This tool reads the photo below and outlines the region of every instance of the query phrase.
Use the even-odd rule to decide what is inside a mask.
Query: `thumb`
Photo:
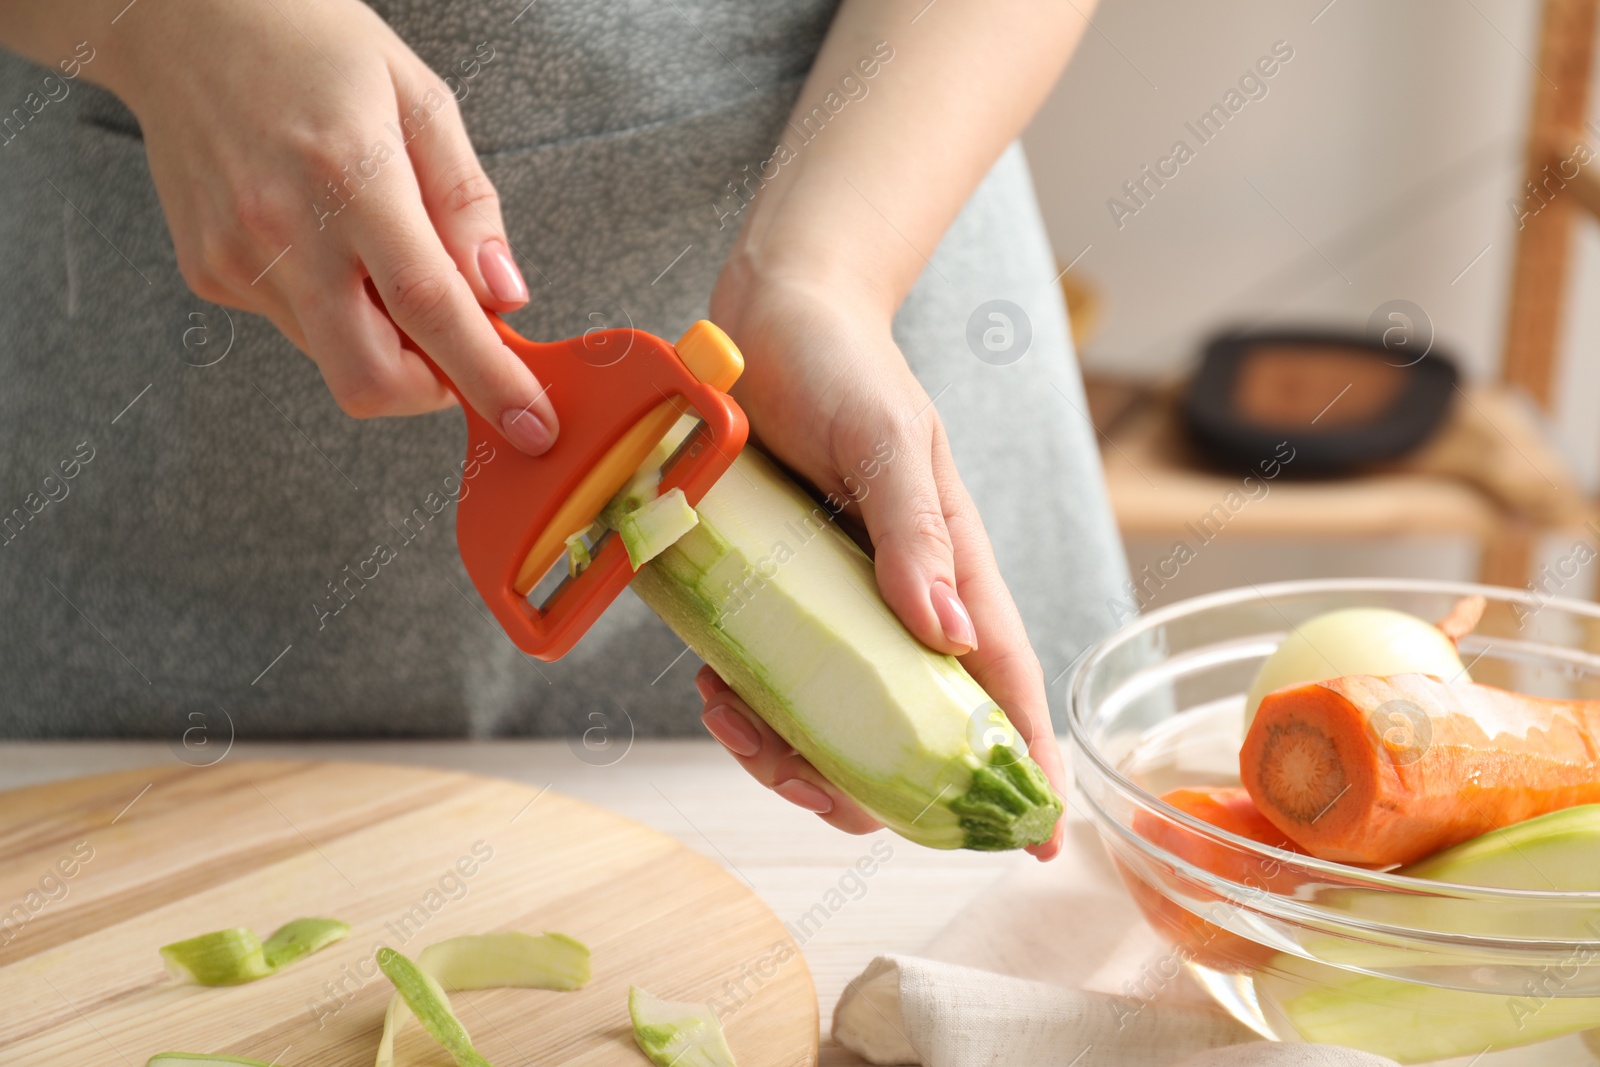
[[[952,541],[932,463],[932,446],[928,441],[901,441],[896,444],[895,456],[860,500],[861,516],[873,545],[877,584],[887,604],[918,640],[937,651],[960,656],[976,649],[978,642],[973,621],[957,591]]]
[[[483,170],[472,147],[453,97],[430,88],[408,113],[402,96],[402,118],[407,120],[407,147],[425,207],[442,243],[482,306],[495,311],[513,311],[527,302],[530,293],[505,235],[499,197],[493,184]],[[409,118],[427,112],[435,109],[427,124],[419,129]]]

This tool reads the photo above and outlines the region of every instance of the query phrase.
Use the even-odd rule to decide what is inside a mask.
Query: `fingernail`
[[[930,592],[931,603],[947,640],[970,650],[977,648],[977,636],[970,616],[955,590],[949,583],[940,580],[933,583]]]
[[[703,722],[713,737],[735,754],[748,758],[757,754],[761,747],[761,738],[753,725],[741,715],[726,705],[719,705],[703,713]]]
[[[520,451],[526,454],[536,456],[548,451],[554,443],[554,437],[549,428],[531,407],[510,409],[502,415],[501,425],[507,439]]]
[[[480,271],[491,294],[501,302],[518,304],[526,302],[529,294],[526,284],[512,257],[506,244],[498,238],[492,238],[481,245],[478,257]]]
[[[800,779],[792,779],[774,786],[774,791],[788,801],[817,814],[825,814],[832,810],[833,801],[825,792],[813,785]]]

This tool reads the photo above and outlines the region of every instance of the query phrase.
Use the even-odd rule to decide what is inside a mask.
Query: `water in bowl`
[[[1244,732],[1244,693],[1193,705],[1129,739],[1119,752],[1111,753],[1118,770],[1139,786],[1156,796],[1181,787],[1239,786],[1238,751]],[[1265,985],[1260,991],[1250,975],[1224,972],[1192,960],[1184,965],[1192,977],[1231,1015],[1265,1037],[1286,1040],[1302,1040],[1275,1005]],[[1481,1051],[1447,1059],[1426,1061],[1434,1067],[1594,1067],[1600,1063],[1600,1029],[1558,1037],[1522,1047]]]

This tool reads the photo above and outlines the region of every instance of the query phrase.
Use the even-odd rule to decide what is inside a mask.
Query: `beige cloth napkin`
[[[924,958],[879,956],[849,985],[835,1009],[833,1035],[840,1044],[873,1064],[944,1067],[1396,1067],[1391,1060],[1345,1048],[1267,1042],[1219,1009],[1186,974],[1173,952],[1146,927],[1106,857],[1090,825],[1071,816],[1063,856],[1046,865],[1027,861],[958,917],[935,940]]]

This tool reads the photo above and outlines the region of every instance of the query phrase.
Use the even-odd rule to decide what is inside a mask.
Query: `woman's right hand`
[[[529,294],[504,235],[497,194],[478,163],[450,89],[368,7],[356,0],[201,0],[181,5],[140,5],[122,17],[115,60],[106,81],[140,120],[152,171],[186,283],[201,298],[264,315],[316,363],[340,408],[356,417],[423,413],[455,401],[416,353],[403,347],[400,330],[440,366],[471,405],[525,452],[536,455],[549,448],[558,429],[553,407],[532,373],[500,340],[481,308],[505,312],[525,304]]]

